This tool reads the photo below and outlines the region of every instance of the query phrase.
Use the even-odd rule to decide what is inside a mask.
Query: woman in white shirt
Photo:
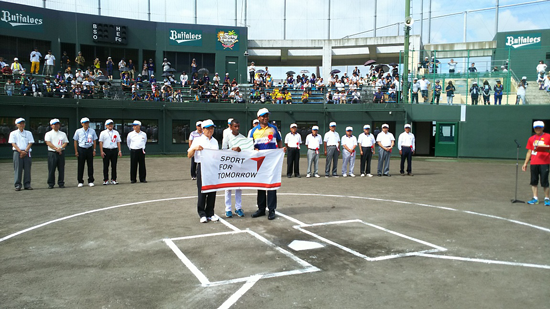
[[[209,221],[218,221],[219,217],[214,214],[215,201],[216,197],[216,192],[205,193],[201,193],[202,187],[201,162],[203,149],[219,149],[218,141],[213,136],[215,126],[211,119],[203,121],[201,126],[203,135],[194,139],[193,142],[188,150],[188,158],[194,157],[195,162],[197,165],[197,180],[198,196],[197,209],[201,223],[206,223]]]

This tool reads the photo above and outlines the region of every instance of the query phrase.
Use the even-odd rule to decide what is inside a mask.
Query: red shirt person
[[[527,202],[529,204],[538,204],[538,183],[540,177],[540,183],[544,190],[545,197],[544,206],[550,206],[550,190],[549,179],[550,157],[550,134],[543,132],[544,128],[544,122],[540,121],[536,121],[532,124],[536,135],[530,137],[527,143],[526,149],[528,149],[525,161],[522,167],[522,171],[526,171],[527,164],[530,162],[531,180],[530,185],[531,183],[534,198]]]

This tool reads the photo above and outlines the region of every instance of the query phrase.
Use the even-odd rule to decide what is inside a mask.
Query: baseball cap
[[[228,124],[232,124],[231,123],[233,119],[234,118],[229,118],[227,121]]]
[[[255,124],[259,123],[259,120],[258,119],[254,119],[253,122],[253,124]]]
[[[109,125],[110,124],[114,124],[114,121],[111,119],[109,119],[105,121],[105,126]]]
[[[383,123],[382,128],[386,127],[389,128],[389,125],[388,124],[384,124]]]
[[[363,129],[370,129],[370,125],[365,125],[364,124]]]
[[[319,127],[318,126],[314,126],[313,125],[312,130],[319,130]]]
[[[53,125],[60,122],[59,119],[55,118],[50,120],[50,125]]]
[[[211,119],[208,119],[202,122],[202,128],[207,128],[212,127],[210,126],[216,127]]]
[[[542,127],[544,127],[545,126],[543,121],[535,121],[533,124],[533,128]]]
[[[80,123],[83,123],[91,121],[88,119],[90,118],[85,117],[83,117],[82,119],[81,117]]]
[[[297,128],[297,125],[294,123],[293,122],[290,126],[290,128]]]
[[[264,108],[260,109],[257,113],[258,118],[260,116],[265,116],[263,115],[268,114],[270,113],[268,109],[267,108]]]
[[[21,122],[25,122],[25,119],[23,118],[18,118],[15,120],[15,124],[19,124]]]
[[[336,122],[330,122],[329,127],[333,127],[334,126],[335,127],[336,126]]]
[[[474,80],[473,84],[477,84],[476,80],[475,82]]]
[[[202,121],[197,121],[196,124],[196,126],[201,126],[202,125]]]
[[[527,78],[528,77],[524,76],[523,75],[522,80],[526,80]]]
[[[141,122],[137,120],[134,120],[132,124],[134,126],[138,125],[141,126]]]
[[[15,56],[14,61],[18,61],[18,58],[16,57]]]
[[[347,126],[349,127],[346,127],[346,131],[353,131],[353,128],[351,126]]]
[[[411,128],[411,125],[410,124],[406,124],[405,123],[404,128]]]

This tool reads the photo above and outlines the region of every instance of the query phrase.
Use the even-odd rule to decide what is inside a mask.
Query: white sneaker
[[[348,175],[351,177],[357,177],[353,174]]]
[[[109,181],[105,181],[104,180],[103,185],[108,185],[109,183]]]
[[[92,182],[93,183],[89,183],[90,188],[91,187],[94,187],[94,183]]]
[[[359,176],[361,177],[365,177],[365,174],[364,173]]]
[[[80,187],[78,188],[83,187],[83,183],[79,183],[77,187]]]
[[[109,182],[113,185],[117,185],[119,183],[115,180],[111,180],[111,182]]]
[[[345,178],[346,176],[347,178],[347,174],[346,174],[341,175]]]
[[[313,175],[317,178],[319,178],[321,177],[317,174]]]
[[[307,173],[306,178],[310,178],[311,176],[312,175],[308,174]]]
[[[214,222],[215,222],[219,221],[220,217],[215,214],[209,219]]]
[[[368,177],[373,177],[373,175],[371,174],[367,174]]]
[[[208,221],[206,217],[201,217],[200,219],[200,223],[207,223]]]

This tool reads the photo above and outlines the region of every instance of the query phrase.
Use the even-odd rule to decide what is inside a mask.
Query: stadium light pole
[[[407,22],[410,18],[410,0],[406,0],[405,5],[405,17],[406,23],[405,21],[404,36],[404,58],[403,56],[404,61],[402,78],[403,84],[403,103],[409,102],[409,87],[408,76],[409,54],[409,41],[410,31],[411,27],[409,22]]]

